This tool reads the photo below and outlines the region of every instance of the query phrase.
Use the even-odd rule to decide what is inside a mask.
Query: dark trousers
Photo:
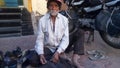
[[[49,61],[52,57],[54,53],[51,52],[50,49],[46,48],[44,50],[44,55],[47,61],[47,63],[43,65],[42,65],[40,61],[40,56],[35,52],[37,51],[30,51],[28,57],[27,55],[27,60],[22,66],[22,68],[26,68],[29,64],[30,65],[34,67],[45,68],[73,68],[71,64],[69,64],[68,60],[66,60],[62,58],[59,59],[61,60],[57,63],[53,63],[52,61]]]
[[[22,68],[26,68],[29,64],[30,65],[34,67],[37,67],[42,66],[41,62],[40,61],[40,57],[35,50],[30,50],[26,53],[28,54],[25,56],[27,59],[22,65]],[[52,58],[53,54],[50,50],[51,49],[45,48],[44,49],[44,55],[47,61],[48,61]]]
[[[69,35],[70,40],[69,45],[65,52],[67,53],[71,51],[72,49],[74,52],[74,54],[84,55],[84,30],[80,29],[78,29],[75,33],[70,36]]]

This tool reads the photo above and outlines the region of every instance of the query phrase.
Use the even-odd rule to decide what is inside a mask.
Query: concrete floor
[[[103,54],[107,57],[105,59],[101,59],[93,61],[92,61],[87,57],[90,55],[87,54],[81,57],[80,62],[81,65],[85,68],[120,68],[120,49],[116,49],[111,47],[103,41],[97,31],[95,31],[94,42],[90,43],[85,43],[85,53],[86,51],[95,50],[99,50],[103,52],[105,53]]]
[[[87,43],[85,42],[85,55],[81,56],[80,60],[79,61],[80,65],[84,68],[120,68],[120,49],[115,49],[106,44],[101,38],[98,33],[98,32],[95,31],[95,38],[94,36],[95,41],[90,43]],[[36,37],[36,36],[31,35],[29,36],[16,37],[4,38],[0,38],[0,50],[4,51],[2,52],[10,51],[14,49],[18,46],[22,48],[22,50],[29,49],[30,49],[34,48]],[[93,61],[88,58],[89,55],[86,53],[86,51],[90,51],[91,50],[100,50],[104,52],[106,54],[104,55],[108,57],[104,59],[101,59]],[[89,35],[85,34],[85,40],[86,42],[86,40],[88,36]],[[71,55],[72,54],[68,55],[70,57]]]
[[[27,36],[15,37],[1,38],[0,39],[0,50],[2,50],[4,52],[8,51],[12,51],[14,49],[19,46],[22,50],[29,49],[30,49],[34,48],[36,37],[37,36],[31,35]]]

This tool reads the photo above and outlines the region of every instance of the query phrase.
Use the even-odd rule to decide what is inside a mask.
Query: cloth
[[[50,18],[50,13],[48,13],[42,17],[39,21],[39,27],[38,36],[36,41],[35,50],[36,50],[38,54],[44,54],[44,47],[43,49],[44,46],[49,48],[53,53],[56,49],[57,47],[57,52],[59,53],[64,52],[64,51],[67,47],[69,43],[69,38],[68,23],[68,19],[64,16],[58,13],[57,18],[56,16],[55,27],[55,31],[53,31],[53,24]]]

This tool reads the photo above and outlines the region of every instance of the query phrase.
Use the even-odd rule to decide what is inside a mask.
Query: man
[[[39,56],[40,60],[41,65],[42,64],[46,64],[47,62],[47,60],[49,60],[55,63],[57,63],[59,61],[59,57],[62,52],[64,52],[67,47],[69,43],[69,38],[68,23],[68,19],[64,16],[60,14],[59,15],[59,11],[61,7],[61,2],[56,0],[48,0],[47,5],[48,13],[43,16],[39,21],[39,27],[38,36],[36,41],[35,50]]]
[[[84,30],[80,28],[79,24],[77,24],[77,18],[76,20],[77,15],[74,15],[77,13],[75,12],[71,10],[70,9],[72,20],[70,20],[70,24],[72,21],[72,25],[76,24],[75,25],[75,26],[77,29],[74,33],[70,34],[69,37],[70,41],[69,39],[69,45],[66,50],[65,52],[68,53],[72,51],[73,51],[72,59],[72,63],[78,68],[82,68],[82,67],[79,62],[78,59],[79,61],[81,56],[81,59],[84,54]],[[65,12],[66,15],[64,16],[68,16],[67,15]],[[63,9],[63,11],[64,11],[64,10]],[[65,9],[65,11],[66,11],[66,10]]]
[[[78,68],[82,68],[82,65],[81,67],[78,60],[80,59],[80,56],[84,55],[84,30],[78,28],[78,30],[74,33],[71,35],[70,36],[70,42],[68,47],[65,52],[67,53],[71,51],[72,49],[74,51],[72,57],[72,61],[74,65]]]

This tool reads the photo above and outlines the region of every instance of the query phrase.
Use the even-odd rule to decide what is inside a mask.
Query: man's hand
[[[57,63],[59,60],[59,53],[57,52],[56,51],[51,60],[51,61],[55,63]]]
[[[40,57],[40,61],[42,64],[46,64],[47,62],[43,54],[41,54]]]

